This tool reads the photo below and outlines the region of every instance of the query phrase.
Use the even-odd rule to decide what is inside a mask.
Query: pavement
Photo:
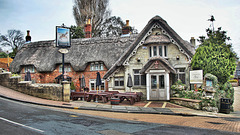
[[[106,103],[100,103],[81,101],[80,100],[67,102],[49,100],[35,97],[21,93],[5,87],[1,86],[0,87],[0,97],[10,99],[16,101],[33,104],[46,106],[63,108],[72,109],[87,110],[100,111],[117,112],[126,113],[159,114],[172,115],[189,116],[193,116],[214,117],[226,117],[235,118],[239,119],[240,117],[240,110],[236,110],[235,112],[231,112],[230,114],[216,113],[197,110],[192,109],[176,105],[169,102],[151,101],[145,101],[137,102],[133,105],[129,105],[129,103],[128,102],[124,102],[119,105],[111,105],[110,102]],[[234,100],[239,100],[240,96],[240,93],[237,98],[236,96]],[[236,87],[235,89],[239,92],[240,92],[240,87]],[[235,104],[239,102],[235,102]]]

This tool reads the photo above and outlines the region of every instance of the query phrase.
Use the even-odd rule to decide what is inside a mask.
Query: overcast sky
[[[240,57],[240,0],[110,0],[110,8],[112,12],[112,16],[118,16],[125,20],[130,20],[130,25],[135,27],[140,32],[152,17],[158,15],[164,19],[183,39],[189,41],[191,37],[197,38],[202,35],[206,35],[205,29],[209,27],[210,23],[208,20],[212,14],[216,20],[214,23],[215,28],[222,27],[222,29],[227,31],[227,35],[231,37],[234,50]],[[14,29],[21,30],[26,36],[26,30],[31,30],[30,34],[32,37],[32,41],[49,40],[55,40],[55,26],[59,26],[63,23],[67,26],[76,25],[72,12],[73,0],[0,0],[0,34],[6,34],[8,29]]]

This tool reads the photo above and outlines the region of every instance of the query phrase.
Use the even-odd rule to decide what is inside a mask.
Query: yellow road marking
[[[149,106],[152,102],[148,102],[144,107],[145,108]]]
[[[74,109],[78,109],[78,107],[74,107]]]
[[[77,117],[79,116],[73,115],[68,115],[71,117]]]
[[[167,102],[164,102],[163,106],[161,107],[164,108],[165,108],[167,104]]]

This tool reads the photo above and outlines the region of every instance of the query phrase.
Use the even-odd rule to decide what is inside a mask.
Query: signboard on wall
[[[70,28],[60,26],[56,26],[56,46],[59,47],[70,47],[71,45],[70,30]]]
[[[192,70],[194,71],[190,71],[190,84],[202,84],[203,82],[203,70]]]

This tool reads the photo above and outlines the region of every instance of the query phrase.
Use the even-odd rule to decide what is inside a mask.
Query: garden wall
[[[202,108],[200,102],[201,104],[201,100],[188,99],[184,98],[171,98],[170,102],[171,101],[173,103],[183,106],[198,110],[201,110]]]
[[[32,82],[30,81],[21,81],[21,76],[11,77],[12,76],[11,72],[7,72],[3,73],[0,72],[0,85],[20,92],[26,94],[42,98],[52,100],[61,101],[63,100],[62,91],[62,85],[58,84],[32,84]],[[69,101],[70,96],[69,94],[68,99],[65,99],[64,97],[64,101]],[[69,90],[65,90],[70,94],[70,89]]]

